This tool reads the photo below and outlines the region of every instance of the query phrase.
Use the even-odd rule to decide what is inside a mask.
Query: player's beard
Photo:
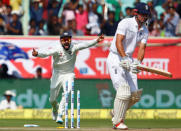
[[[66,44],[62,44],[63,47],[67,52],[70,48],[70,43],[64,43]]]

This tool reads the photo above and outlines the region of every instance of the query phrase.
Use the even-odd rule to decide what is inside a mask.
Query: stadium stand
[[[180,36],[181,32],[181,21],[180,17],[181,11],[180,9],[181,3],[179,0],[134,0],[120,0],[122,1],[114,0],[105,0],[105,2],[101,0],[45,0],[0,0],[0,34],[5,35],[60,35],[63,31],[67,31],[74,35],[96,35],[100,33],[103,33],[108,36],[111,35],[111,36],[115,34],[111,33],[106,33],[105,26],[106,22],[110,23],[111,25],[115,25],[124,18],[128,17],[133,16],[134,12],[134,8],[135,4],[139,2],[143,2],[148,3],[149,7],[153,6],[152,11],[152,17],[148,26],[149,26],[150,36],[167,36],[171,37]],[[108,12],[112,12],[115,21],[108,21]],[[132,15],[128,15],[126,11],[128,8],[132,10]],[[169,31],[175,32],[170,34],[170,32],[168,36]],[[80,21],[84,21],[81,24]]]

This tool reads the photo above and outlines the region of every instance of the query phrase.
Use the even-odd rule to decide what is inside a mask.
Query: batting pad
[[[123,85],[117,89],[116,98],[124,100],[129,100],[131,96],[130,86],[127,84],[125,84]]]
[[[125,119],[125,115],[128,107],[129,101],[130,100],[123,100],[116,98],[115,97],[114,106],[114,111],[113,124],[115,125],[119,123],[120,121]]]
[[[128,109],[132,107],[130,106],[133,106],[136,102],[140,101],[143,89],[140,89],[135,92],[132,92],[131,95],[130,101],[129,102]]]

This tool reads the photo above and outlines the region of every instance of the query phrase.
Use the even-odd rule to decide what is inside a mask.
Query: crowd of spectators
[[[21,79],[22,77],[18,72],[14,70],[12,73],[12,74],[11,76],[8,72],[9,69],[7,64],[3,63],[1,64],[0,65],[0,79]],[[38,79],[42,79],[43,78],[42,73],[42,68],[41,67],[37,67],[35,74],[35,77],[33,78]]]
[[[122,3],[114,0],[104,0],[108,3],[106,5],[100,0],[70,0],[65,2],[62,0],[30,0],[29,15],[30,17],[28,31],[28,35],[59,35],[66,31],[70,32],[73,36],[75,35],[79,36],[92,35],[97,35],[103,33],[107,36],[114,36],[118,23],[124,18],[134,16],[134,9],[128,6],[125,10],[126,14],[121,13]],[[171,37],[180,35],[181,25],[181,19],[180,21],[181,13],[181,0],[166,0],[162,3],[162,7],[164,11],[159,17],[155,8],[154,1],[148,1],[147,3],[149,6],[152,14],[148,26],[150,36],[166,36]],[[22,7],[22,0],[0,0],[0,35],[23,35],[23,32],[21,18],[25,13]],[[113,8],[106,10],[105,6],[110,5],[110,3]],[[135,6],[141,0],[135,0]]]

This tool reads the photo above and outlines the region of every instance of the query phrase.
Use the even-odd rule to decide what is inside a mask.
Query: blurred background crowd
[[[146,2],[149,6],[152,14],[148,24],[148,28],[150,32],[150,36],[168,36],[166,37],[180,36],[181,32],[181,1],[179,0],[116,0],[0,0],[0,34],[3,35],[60,35],[62,32],[67,31],[73,35],[82,36],[91,35],[95,35],[103,33],[107,36],[114,36],[115,31],[118,24],[123,18],[130,17],[134,16],[134,9],[135,5],[139,2]]]

